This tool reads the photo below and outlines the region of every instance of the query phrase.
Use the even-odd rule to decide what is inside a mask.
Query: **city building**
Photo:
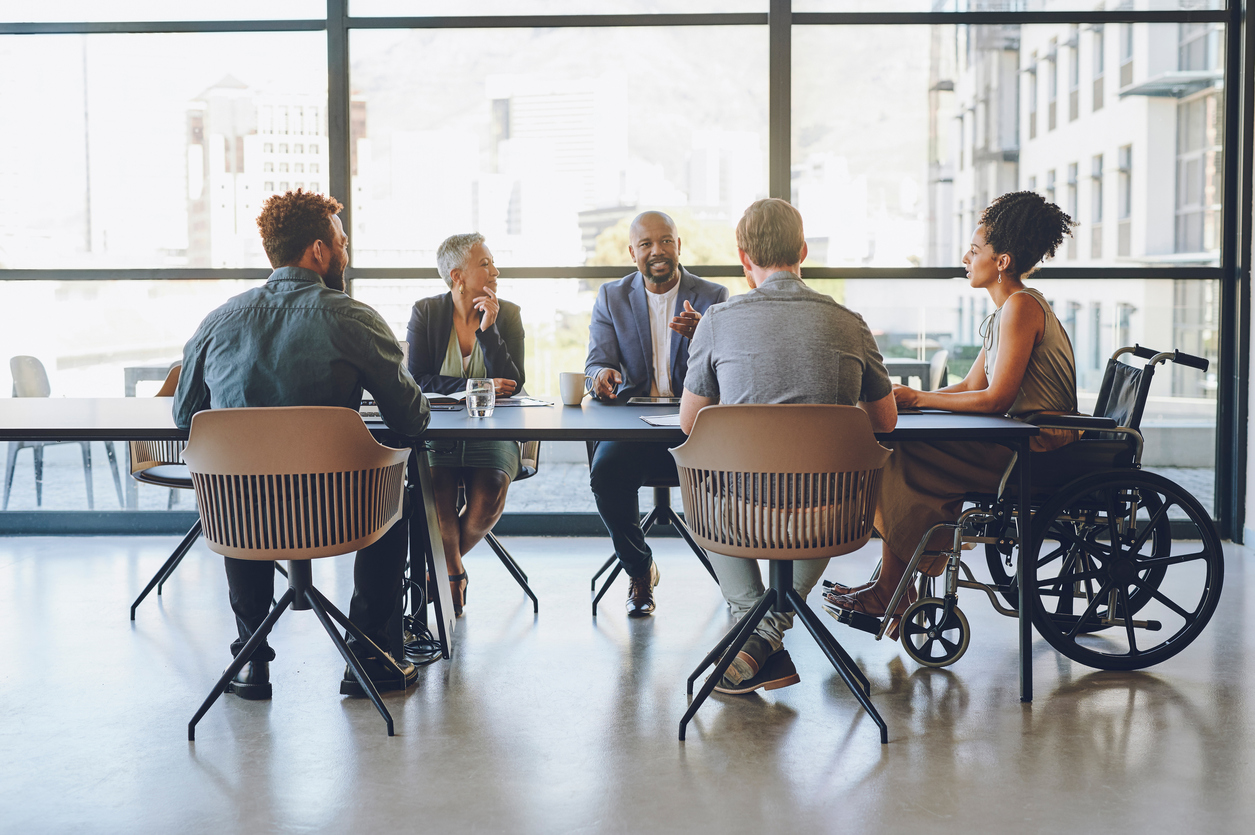
[[[1217,24],[1129,24],[938,27],[932,104],[937,129],[936,146],[947,149],[931,161],[930,199],[933,203],[929,250],[938,265],[957,263],[983,208],[997,195],[1016,189],[1035,190],[1067,211],[1079,225],[1050,265],[1062,267],[1218,265],[1222,52]],[[1135,342],[1168,344],[1215,359],[1218,334],[1215,291],[1209,282],[1135,279],[1118,282],[1055,281],[1044,289],[1074,341],[1081,389],[1095,391],[1107,358],[1115,348]],[[1174,373],[1157,381],[1157,392],[1205,400],[1214,396],[1214,379]],[[967,345],[981,312],[961,302],[952,312],[951,339]],[[940,67],[952,68],[953,78],[941,78]]]
[[[229,75],[200,94],[187,109],[188,267],[234,267],[264,259],[255,223],[262,201],[269,195],[297,189],[326,193],[329,175],[325,101],[313,96],[271,94],[260,91]]]

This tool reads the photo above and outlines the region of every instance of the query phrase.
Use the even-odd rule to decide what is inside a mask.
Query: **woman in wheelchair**
[[[467,378],[493,378],[497,397],[513,395],[524,383],[524,333],[519,306],[496,297],[498,271],[480,233],[453,235],[441,244],[437,252],[439,273],[452,292],[416,301],[407,332],[409,371],[425,393],[453,394],[464,390]],[[510,440],[433,443],[428,455],[455,616],[462,616],[468,582],[461,558],[489,532],[502,513],[510,481],[517,475],[520,463],[520,445]],[[458,511],[459,488],[464,489],[464,506]]]
[[[971,287],[988,291],[997,309],[982,325],[983,348],[964,380],[931,393],[894,385],[897,406],[941,409],[954,412],[1005,414],[1018,418],[1037,413],[1075,414],[1077,404],[1074,356],[1068,335],[1039,291],[1024,287],[1023,280],[1044,258],[1053,256],[1074,223],[1068,215],[1033,191],[1003,194],[984,211],[963,262]],[[880,573],[871,581],[855,588],[834,584],[825,596],[825,606],[882,617],[922,537],[935,524],[958,519],[965,492],[995,492],[1013,453],[1004,447],[980,441],[898,444],[884,471],[875,525],[883,540]],[[936,533],[918,567],[925,575],[938,576],[945,570],[946,558],[929,554],[947,546],[949,534],[943,530]],[[1075,439],[1076,433],[1056,429],[1038,450],[1054,449]],[[916,598],[914,590],[902,598],[892,615],[899,617]],[[897,638],[897,622],[886,633]]]

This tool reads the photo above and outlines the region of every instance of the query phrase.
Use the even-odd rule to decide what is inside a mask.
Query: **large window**
[[[687,264],[736,262],[733,229],[745,205],[767,194],[767,27],[719,27],[421,30],[364,30],[351,33],[354,127],[353,265],[361,267],[434,266],[436,246],[450,234],[475,228],[487,236],[499,264],[517,266],[627,265],[626,224],[645,207],[665,208],[683,222]]]
[[[996,196],[1019,189],[1038,190],[1080,221],[1074,236],[1033,280],[1051,300],[1075,344],[1083,407],[1093,398],[1105,359],[1124,341],[1180,348],[1220,363],[1234,361],[1238,212],[1240,149],[1226,146],[1245,80],[1224,77],[1232,14],[1223,0],[973,2],[957,0],[227,0],[210,5],[139,0],[10,0],[0,10],[0,188],[0,358],[31,353],[44,361],[56,396],[147,395],[206,311],[269,274],[253,220],[267,194],[298,187],[332,194],[346,204],[351,244],[350,293],[378,308],[402,339],[414,299],[445,291],[435,272],[434,249],[451,232],[481,230],[503,271],[501,294],[523,308],[529,392],[553,396],[558,372],[582,368],[591,303],[600,284],[629,272],[626,224],[643,208],[662,208],[678,219],[686,267],[743,292],[732,229],[747,203],[767,195],[790,198],[806,219],[807,280],[865,315],[886,355],[921,358],[944,348],[953,376],[970,367],[989,299],[951,280],[981,212]],[[1159,375],[1146,420],[1167,443],[1155,447],[1147,466],[1190,469],[1193,484],[1219,482],[1215,507],[1223,528],[1236,505],[1231,465],[1239,438],[1235,374],[1214,364],[1207,375],[1187,369]],[[522,501],[586,482],[580,449],[553,450],[535,483],[511,498],[510,510],[544,510]],[[49,496],[52,508],[83,509],[81,465],[69,447],[49,452]],[[96,507],[109,507],[110,476],[97,450]],[[141,490],[133,506],[160,510],[168,497]],[[29,490],[15,486],[12,510],[30,505]],[[7,363],[0,362],[0,393],[9,390]],[[582,499],[560,507],[592,511]]]
[[[0,111],[7,127],[0,135],[0,267],[15,269],[239,268],[267,266],[254,221],[270,180],[326,189],[326,176],[310,171],[273,174],[265,166],[298,164],[326,170],[326,37],[314,32],[46,35],[0,37]]]

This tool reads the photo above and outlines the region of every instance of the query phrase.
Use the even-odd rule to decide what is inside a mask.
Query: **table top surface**
[[[610,405],[587,401],[581,406],[498,407],[491,418],[471,419],[465,411],[434,411],[425,438],[454,439],[570,441],[605,440],[680,442],[685,437],[678,427],[654,427],[641,420],[641,416],[676,414],[676,406],[642,406]],[[181,440],[187,435],[172,423],[171,398],[0,398],[0,441],[115,440]],[[1021,441],[1040,432],[1036,427],[1002,416],[926,412],[899,416],[896,431],[878,435],[881,440],[903,441],[936,438],[955,440]],[[381,440],[398,441],[399,437],[380,422],[368,421],[368,426]]]

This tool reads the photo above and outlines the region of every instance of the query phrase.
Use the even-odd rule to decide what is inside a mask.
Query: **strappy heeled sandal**
[[[465,569],[461,573],[454,575],[447,575],[451,586],[452,598],[455,617],[461,617],[466,602],[469,579]]]
[[[854,586],[848,586],[832,581],[824,581],[824,593],[836,596],[845,596],[857,594],[875,585],[875,581],[873,580]]]
[[[881,598],[881,591],[873,585],[853,594],[842,595],[831,593],[824,593],[825,606],[849,610],[877,617],[885,617],[888,604],[893,592]],[[898,603],[897,609],[891,617],[889,627],[884,634],[892,640],[898,640],[900,634],[901,618],[908,607],[918,599],[918,595],[913,585]]]

